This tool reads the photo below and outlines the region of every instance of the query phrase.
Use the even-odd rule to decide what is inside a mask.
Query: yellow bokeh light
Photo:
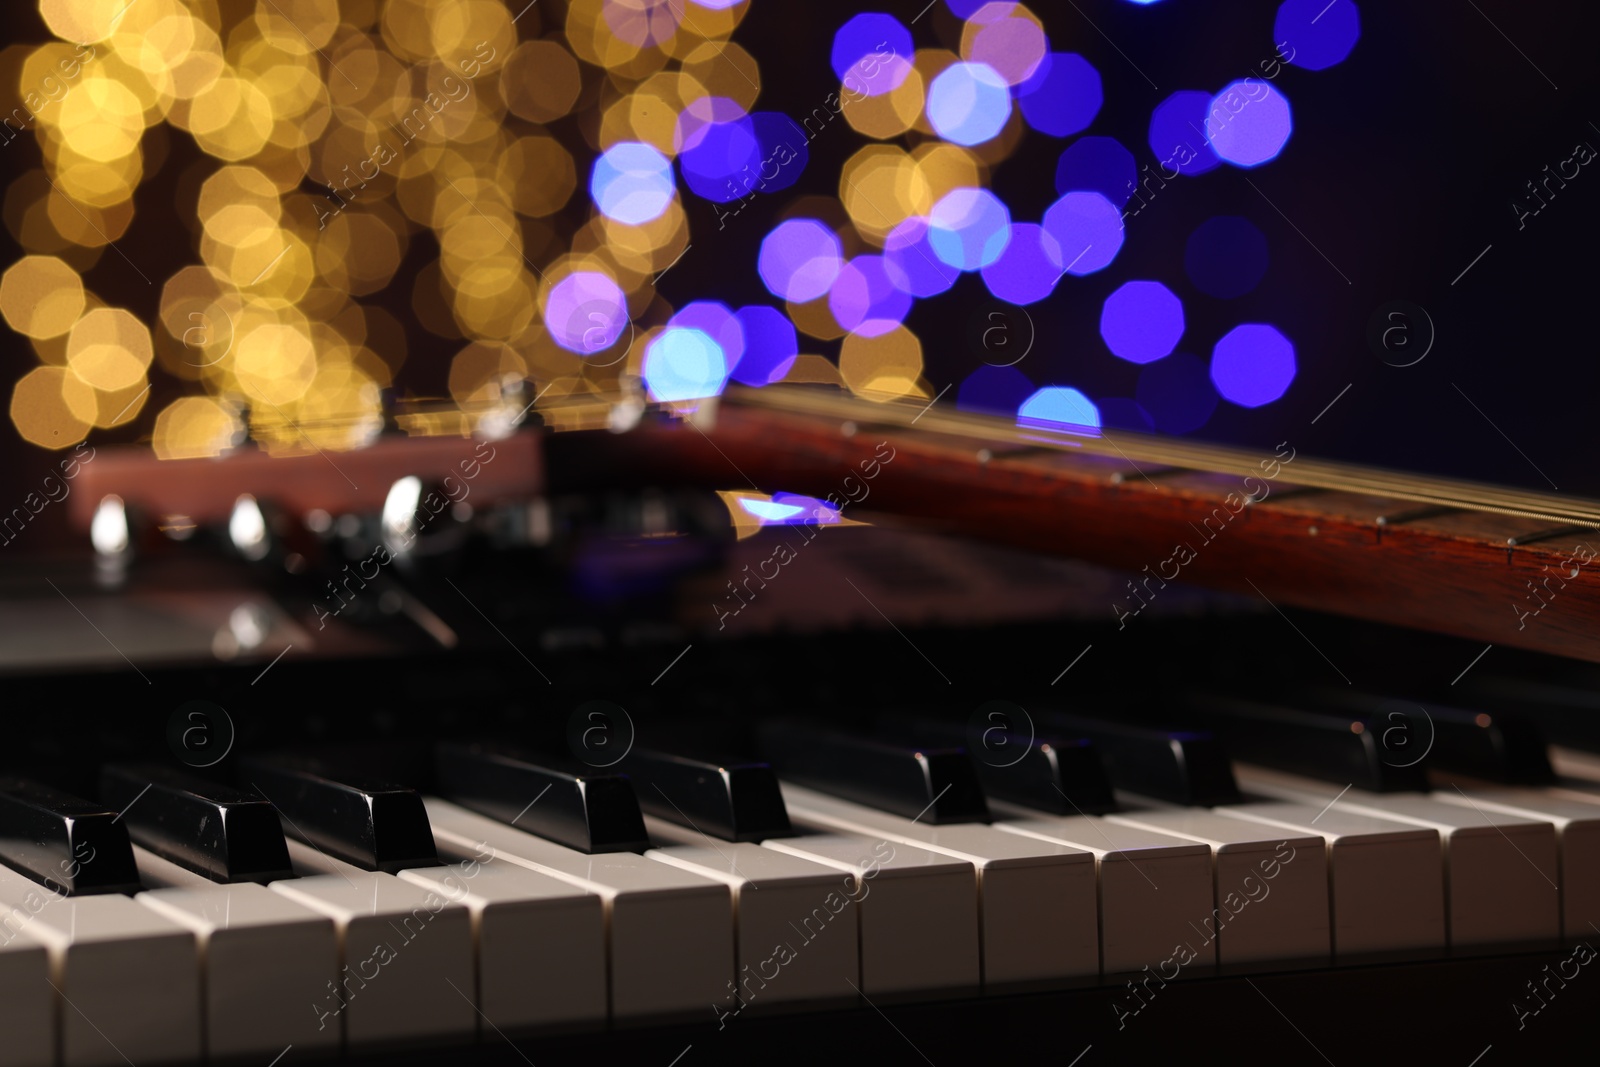
[[[880,336],[868,337],[851,334],[842,343],[839,361],[839,372],[846,386],[859,397],[880,402],[923,393],[918,383],[923,369],[922,347],[916,336],[903,326],[896,326]]]
[[[35,339],[48,339],[67,333],[83,313],[85,306],[85,291],[77,272],[58,257],[34,255],[25,257],[8,268],[0,279],[0,312],[9,326],[18,332]]]
[[[252,399],[268,405],[283,405],[299,399],[306,392],[315,376],[317,368],[315,353],[310,339],[305,332],[289,324],[268,324],[254,327],[238,338],[232,357],[232,370],[240,388]]]
[[[101,41],[113,32],[129,5],[111,0],[39,0],[39,12],[52,33],[64,40],[83,42]]]
[[[97,389],[111,391],[125,389],[142,379],[153,358],[153,347],[148,329],[131,312],[116,308],[99,308],[84,315],[71,329],[66,348],[68,366],[79,379]]]
[[[96,407],[93,390],[64,369],[56,367],[39,367],[31,371],[15,384],[10,405],[10,417],[19,435],[26,441],[45,448],[56,449],[71,447],[84,439],[89,429]]]
[[[174,400],[156,418],[152,442],[153,450],[159,459],[205,458],[217,455],[233,446],[242,428],[234,412],[214,397],[190,396]]]
[[[500,90],[507,106],[514,115],[533,122],[549,123],[568,114],[578,98],[582,85],[578,63],[571,53],[557,41],[524,41],[509,56],[500,75]]]

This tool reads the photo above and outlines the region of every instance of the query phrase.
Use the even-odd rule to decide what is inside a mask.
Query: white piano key
[[[425,798],[436,840],[451,848],[472,851],[492,850],[496,860],[510,862],[553,876],[600,895],[605,910],[609,934],[609,989],[613,1020],[635,1023],[676,1016],[704,1014],[710,1005],[722,1002],[733,974],[733,915],[730,891],[725,884],[632,853],[585,854],[526,833],[436,798]]]
[[[863,834],[877,834],[970,863],[976,872],[981,908],[983,982],[989,989],[1099,973],[1097,892],[1094,856],[1086,850],[1006,832],[981,824],[930,825],[785,783],[782,788],[792,822]]]
[[[1210,848],[1199,842],[1107,821],[1093,816],[1047,816],[1003,810],[995,829],[1087,850],[1095,856],[1099,882],[1101,971],[1106,975],[1134,972],[1180,955],[1186,963],[1207,966],[1216,963],[1215,942],[1202,925],[1211,916],[1214,903]]]
[[[826,832],[766,840],[761,846],[825,865],[846,876],[824,905],[831,911],[857,908],[860,930],[861,993],[871,1000],[898,999],[929,992],[977,992],[981,983],[977,887],[972,864],[878,835]]]
[[[477,1030],[471,917],[465,908],[432,891],[382,872],[368,872],[328,857],[301,843],[290,841],[290,858],[301,877],[272,882],[269,889],[333,919],[339,938],[341,966],[334,978],[307,1000],[306,1012],[331,1028],[342,1015],[347,1048],[362,1050],[470,1038]]]
[[[1344,810],[1342,806],[1323,811],[1309,805],[1290,802],[1258,802],[1213,808],[1218,815],[1261,823],[1291,832],[1319,834],[1326,844],[1332,926],[1332,948],[1338,959],[1367,954],[1444,949],[1446,945],[1443,850],[1438,830]]]
[[[18,932],[45,946],[50,956],[50,979],[63,1002],[58,1007],[61,1029],[60,1063],[65,1067],[110,1067],[127,1063],[158,1063],[197,1060],[201,1053],[200,963],[195,938],[189,930],[122,895],[50,898],[36,883],[0,866],[0,902],[31,917],[17,926]]]
[[[0,1035],[0,1067],[53,1067],[55,1059],[56,996],[50,985],[51,974],[49,954],[45,946],[19,932],[37,907],[45,906],[52,897],[40,887],[32,907],[13,908],[0,898]]]
[[[1600,793],[1589,799],[1579,799],[1567,791],[1539,789],[1483,788],[1459,793],[1450,787],[1434,791],[1432,795],[1445,802],[1549,822],[1555,827],[1558,841],[1563,934],[1570,939],[1591,933],[1590,921],[1600,921]]]
[[[1203,809],[1158,810],[1148,809],[1106,816],[1106,820],[1205,843],[1212,851],[1215,898],[1213,914],[1201,927],[1216,939],[1219,966],[1278,960],[1324,958],[1330,954],[1328,885],[1326,847],[1321,837],[1288,831],[1268,831],[1265,827],[1226,818]]]
[[[484,859],[445,848],[440,856],[448,865],[401,870],[398,877],[465,906],[471,914],[478,965],[478,1005],[486,1019],[504,1033],[604,1024],[607,1014],[605,923],[601,897],[564,881],[503,860]]]
[[[134,851],[142,882],[152,888],[135,896],[135,901],[195,933],[202,962],[206,1057],[215,1061],[275,1055],[289,1044],[303,1051],[336,1054],[342,1037],[338,1018],[319,1018],[308,1006],[322,998],[338,970],[338,944],[332,919],[255,883],[218,884],[136,847]]]
[[[1341,795],[1327,784],[1243,765],[1235,767],[1241,789],[1323,807],[1336,799],[1336,807],[1434,829],[1440,833],[1445,855],[1447,934],[1452,947],[1505,943],[1553,941],[1560,936],[1560,905],[1555,827],[1547,821],[1445,803],[1428,795],[1412,793],[1377,794],[1351,789]]]
[[[825,903],[831,894],[843,894],[845,880],[834,868],[745,842],[714,841],[692,830],[647,817],[650,838],[661,846],[645,853],[646,857],[725,883],[732,893],[736,928],[736,976],[713,1007],[723,1013],[762,1012],[799,1005],[818,1007],[829,1002],[847,1003],[857,999],[851,983],[859,984],[858,910],[850,906],[834,912]]]

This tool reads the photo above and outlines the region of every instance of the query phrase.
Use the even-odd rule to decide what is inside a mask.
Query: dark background
[[[1162,280],[1183,298],[1189,326],[1179,350],[1207,356],[1214,341],[1239,321],[1272,321],[1295,342],[1300,372],[1283,400],[1251,411],[1224,402],[1196,437],[1268,448],[1286,438],[1305,454],[1582,495],[1600,495],[1584,436],[1599,374],[1591,328],[1592,238],[1600,211],[1600,180],[1588,166],[1519,231],[1513,202],[1544,169],[1570,157],[1579,141],[1600,147],[1593,4],[1521,5],[1505,0],[1387,3],[1359,1],[1363,35],[1348,60],[1320,72],[1287,66],[1272,84],[1292,102],[1296,130],[1279,159],[1247,173],[1228,166],[1171,182],[1128,225],[1126,244],[1110,267],[1086,278],[1066,277],[1051,298],[1028,308],[1037,342],[1018,368],[1037,385],[1074,385],[1095,399],[1132,396],[1139,368],[1110,356],[1095,328],[1103,298],[1130,277]],[[1145,136],[1152,108],[1179,89],[1217,90],[1273,58],[1275,0],[1166,0],[1146,7],[1118,0],[1035,2],[1055,50],[1081,52],[1101,71],[1106,103],[1085,134],[1114,136],[1154,169]],[[836,195],[840,166],[867,141],[838,120],[810,142],[810,164],[796,187],[757,199],[720,232],[710,204],[686,194],[694,248],[663,283],[662,293],[675,307],[694,299],[773,303],[753,269],[760,239],[800,195]],[[186,133],[169,128],[146,134],[146,171],[133,224],[120,241],[156,284],[150,286],[109,249],[84,279],[99,296],[152,322],[163,279],[197,258],[191,228],[198,177],[191,166],[200,157]],[[756,0],[733,38],[760,60],[763,78],[757,108],[805,116],[839,88],[827,61],[833,33],[859,6]],[[1271,267],[1254,293],[1227,302],[1201,295],[1182,272],[1183,243],[1198,224],[1215,214],[1243,214],[1267,235]],[[958,382],[982,364],[968,337],[993,300],[975,275],[914,309],[907,322],[923,341],[934,388]],[[1054,197],[1055,162],[1070,140],[1029,132],[991,181],[1018,221],[1037,221]],[[1366,339],[1377,308],[1398,299],[1426,308],[1438,335],[1427,359],[1403,369],[1382,363]],[[0,428],[0,500],[20,499],[60,458],[21,442],[6,418]],[[450,356],[463,343],[416,329],[400,386],[415,395],[442,395]],[[414,234],[407,260],[390,288],[367,299],[405,316],[416,271],[438,254],[430,236]],[[156,412],[189,387],[156,371],[152,398],[132,426],[92,434],[92,443],[147,440]],[[551,127],[575,152],[582,183],[567,212],[575,227],[586,217],[588,149],[580,112]],[[960,24],[940,1],[911,27],[918,47],[957,47]],[[0,148],[0,174],[6,185],[40,162],[31,132]],[[59,548],[64,508],[50,508],[9,551]],[[13,382],[38,362],[24,339],[0,328],[4,383]],[[3,43],[40,41],[49,37],[32,4],[17,4]],[[887,0],[871,6],[911,23],[926,0]],[[541,35],[559,31],[559,4],[544,0]],[[9,234],[0,234],[0,259],[9,265],[20,253]],[[595,71],[585,66],[585,102],[596,99]],[[223,0],[224,17],[235,19],[251,5]],[[803,350],[834,354],[838,345],[803,341]]]

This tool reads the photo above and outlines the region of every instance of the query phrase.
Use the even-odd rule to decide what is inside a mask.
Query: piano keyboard
[[[550,787],[574,786],[527,831],[521,823],[543,792],[492,818],[513,795],[480,782],[464,796],[442,797],[343,777],[288,760],[245,764],[273,780],[289,868],[278,870],[277,825],[241,815],[225,832],[170,820],[171,811],[253,811],[260,797],[166,774],[116,812],[72,801],[107,850],[127,827],[139,885],[135,892],[100,891],[91,854],[49,886],[41,873],[66,844],[47,825],[67,799],[0,783],[0,909],[0,1066],[270,1060],[290,1046],[306,1058],[675,1021],[723,1025],[736,1015],[1134,981],[1175,965],[1191,974],[1249,972],[1548,947],[1587,935],[1600,911],[1600,772],[1542,787],[1435,782],[1431,792],[1373,793],[1258,765],[1236,765],[1237,803],[1184,805],[1121,793],[1110,815],[1057,815],[988,798],[985,820],[932,823],[912,806],[950,767],[920,782],[903,767],[932,765],[911,747],[838,764],[872,779],[841,790],[813,767],[797,781],[778,771],[774,798],[730,775],[682,801],[663,790],[680,818],[645,815],[639,851],[607,850],[605,842],[638,833],[616,778],[542,770],[522,755],[489,754],[515,791],[525,763]],[[699,765],[714,779],[719,765],[674,759],[633,768],[639,792]],[[382,797],[381,804],[326,803],[333,798]],[[19,836],[21,808],[33,819],[30,840]],[[944,788],[972,787],[959,772]]]

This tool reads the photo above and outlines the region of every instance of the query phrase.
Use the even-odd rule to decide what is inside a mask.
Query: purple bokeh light
[[[601,272],[579,271],[567,276],[551,287],[544,310],[544,322],[551,339],[562,348],[580,355],[591,355],[608,349],[615,343],[628,323],[626,296],[614,280]]]
[[[1274,24],[1274,41],[1279,42],[1280,49],[1286,45],[1291,51],[1282,54],[1286,61],[1308,70],[1321,70],[1340,62],[1348,56],[1360,36],[1359,10],[1351,0],[1286,0],[1278,9]]]
[[[759,387],[781,380],[793,366],[799,350],[797,333],[791,321],[778,309],[762,305],[751,305],[741,308],[735,313],[744,336],[744,355],[732,368],[731,377],[744,384]]]
[[[895,56],[905,60],[915,54],[911,32],[893,16],[882,13],[861,13],[850,19],[835,34],[831,54],[832,69],[846,88],[855,93],[876,96],[890,92],[903,83],[912,68],[907,62],[890,62]]]
[[[1062,274],[1060,246],[1054,237],[1037,224],[1022,223],[1013,225],[1010,240],[1004,251],[996,261],[982,269],[982,277],[990,292],[999,299],[1018,305],[1031,304],[1051,294]]]
[[[891,331],[902,321],[912,306],[911,296],[893,285],[885,268],[883,257],[875,255],[863,255],[850,260],[841,270],[829,294],[829,308],[836,322],[847,331],[865,337],[876,337]]]
[[[1294,345],[1275,328],[1267,324],[1247,323],[1236,327],[1217,342],[1213,350],[1210,377],[1222,397],[1243,407],[1258,407],[1281,398],[1295,377],[1296,369]]]
[[[821,222],[813,219],[791,219],[780,224],[763,239],[758,261],[758,271],[769,291],[778,297],[801,304],[816,299],[828,293],[843,265],[841,243],[833,231]]]
[[[942,261],[932,246],[928,221],[921,216],[913,216],[896,225],[887,236],[884,247],[885,268],[891,282],[898,288],[916,298],[926,298],[947,291],[960,276],[960,271]]]
[[[1136,364],[1149,363],[1169,355],[1175,348],[1185,329],[1184,311],[1180,299],[1163,284],[1153,281],[1128,281],[1113,292],[1104,302],[1099,328],[1102,337],[1115,356]]]
[[[1204,92],[1187,90],[1171,94],[1153,111],[1147,139],[1149,147],[1163,168],[1190,176],[1202,174],[1218,167],[1221,161],[1207,140],[1206,125],[1213,95]]]
[[[1080,276],[1100,270],[1113,260],[1122,246],[1124,233],[1120,210],[1104,196],[1098,192],[1074,191],[1062,197],[1046,211],[1042,227],[1057,243],[1060,259],[1059,265],[1064,272]]]
[[[1266,163],[1279,155],[1293,131],[1293,121],[1288,100],[1272,86],[1256,79],[1245,79],[1228,84],[1211,102],[1206,128],[1207,137],[1212,148],[1221,159],[1239,167],[1250,168]]]
[[[957,391],[956,406],[958,410],[1009,416],[1020,409],[1021,405],[1036,391],[1036,385],[1014,366],[981,365],[963,380]]]
[[[725,203],[748,195],[762,164],[761,148],[753,123],[747,115],[730,121],[706,123],[685,140],[694,142],[679,153],[678,161],[685,183],[699,197],[717,203]]]
[[[1102,82],[1097,70],[1083,57],[1075,53],[1048,53],[1031,77],[1017,87],[1018,103],[1029,126],[1042,133],[1058,137],[1065,137],[1085,129],[1094,120],[1103,103]]]
[[[1041,27],[1029,19],[1015,15],[1016,4],[996,2],[988,4],[976,12],[972,21],[983,25],[973,38],[970,57],[973,61],[987,64],[993,68],[1012,86],[1018,86],[1032,77],[1047,59],[1048,39]]]

